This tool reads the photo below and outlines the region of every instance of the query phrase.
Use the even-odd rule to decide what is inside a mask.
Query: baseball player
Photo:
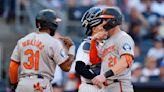
[[[53,79],[56,65],[59,65],[62,70],[65,71],[69,71],[71,65],[73,60],[74,60],[74,56],[75,48],[72,41],[69,39],[61,36],[61,40],[57,39],[53,37],[57,28],[58,24],[61,20],[61,19],[57,17],[57,15],[55,11],[48,9],[44,9],[46,10],[41,10],[36,17],[36,25],[39,30],[39,32],[33,32],[22,38],[18,41],[16,46],[11,56],[10,66],[9,69],[10,77],[10,81],[13,86],[14,84],[16,88],[16,92],[52,92],[52,89],[50,81]],[[20,66],[19,81],[18,78],[18,69]]]
[[[91,37],[102,30],[102,29],[98,27],[101,25],[103,25],[102,20],[98,18],[97,18],[102,11],[105,7],[106,6],[102,7],[104,6],[100,7],[93,7],[91,8],[87,11],[86,12],[83,16],[82,21],[81,19],[82,25],[83,27],[87,28],[86,35],[89,36],[85,39],[83,41],[80,45],[77,52],[75,62],[76,60],[76,64],[75,69],[77,73],[81,75],[81,80],[82,82],[79,88],[79,92],[98,92],[99,90],[99,88],[91,82],[91,78],[92,80],[95,76],[100,74],[100,72],[101,64],[97,64],[95,65],[94,63],[90,63],[89,57],[89,53]],[[100,42],[97,45],[98,48],[102,46],[104,44]]]
[[[134,42],[132,38],[126,33],[125,32],[120,30],[120,26],[119,26],[122,22],[122,15],[119,9],[114,7],[111,7],[104,9],[100,16],[97,16],[102,19],[106,22],[103,26],[101,26],[105,31],[100,32],[93,36],[91,40],[90,57],[90,61],[98,63],[102,61],[101,66],[101,74],[97,76],[92,79],[93,84],[94,84],[102,88],[103,91],[101,92],[133,92],[133,87],[130,80],[131,80],[131,71],[130,69],[133,62],[134,50]],[[102,39],[106,39],[105,43],[104,44],[101,49],[97,49],[96,46],[97,41],[104,40]],[[107,82],[108,86],[104,87],[103,83],[106,82]],[[105,37],[104,34],[108,34],[108,38]]]

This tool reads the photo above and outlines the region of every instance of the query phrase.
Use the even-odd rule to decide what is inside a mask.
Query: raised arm
[[[56,43],[54,43],[55,46],[53,47],[54,57],[53,57],[56,62],[60,67],[63,71],[67,72],[69,71],[74,60],[75,54],[75,46],[72,40],[68,37],[61,36],[60,38],[56,39],[57,40]]]
[[[97,64],[101,62],[101,58],[99,58],[98,53],[97,46],[96,48],[97,42],[95,40],[91,40],[90,50],[89,55],[90,60],[91,64]]]

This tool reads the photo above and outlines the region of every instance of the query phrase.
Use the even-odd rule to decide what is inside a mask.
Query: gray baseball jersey
[[[68,58],[68,56],[63,46],[63,45],[60,40],[54,38],[48,34],[46,33],[37,33],[33,32],[35,33],[31,33],[26,36],[18,41],[16,46],[12,54],[11,59],[16,61],[19,62],[20,62],[20,77],[21,75],[32,74],[40,74],[47,77],[51,80],[52,80],[54,76],[54,72],[55,70],[56,64],[60,65],[61,64]]]
[[[117,33],[106,40],[105,43],[102,48],[99,54],[100,55],[101,55],[103,63],[102,61],[101,72],[102,73],[103,73],[107,71],[113,66],[117,63],[121,56],[121,55],[125,54],[129,54],[133,56],[134,56],[134,42],[132,38],[126,33],[123,31],[121,31]],[[130,68],[127,68],[126,70],[119,74],[108,78],[109,79],[126,79],[130,80],[131,76],[131,73]]]

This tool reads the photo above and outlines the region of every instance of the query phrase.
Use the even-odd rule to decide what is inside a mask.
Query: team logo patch
[[[123,48],[125,51],[130,50],[131,50],[131,46],[127,43],[126,42],[123,46]]]
[[[61,48],[60,55],[64,58],[67,56],[64,50],[62,49]]]
[[[85,42],[85,45],[84,43],[83,48],[84,52],[89,52],[90,47],[90,43],[89,42]]]

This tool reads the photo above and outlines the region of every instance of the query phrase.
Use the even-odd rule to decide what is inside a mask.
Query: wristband
[[[104,76],[107,78],[113,76],[114,74],[112,70],[108,70],[110,71],[105,72]]]
[[[75,55],[75,45],[73,45],[69,48],[68,53],[69,54],[76,56]]]

